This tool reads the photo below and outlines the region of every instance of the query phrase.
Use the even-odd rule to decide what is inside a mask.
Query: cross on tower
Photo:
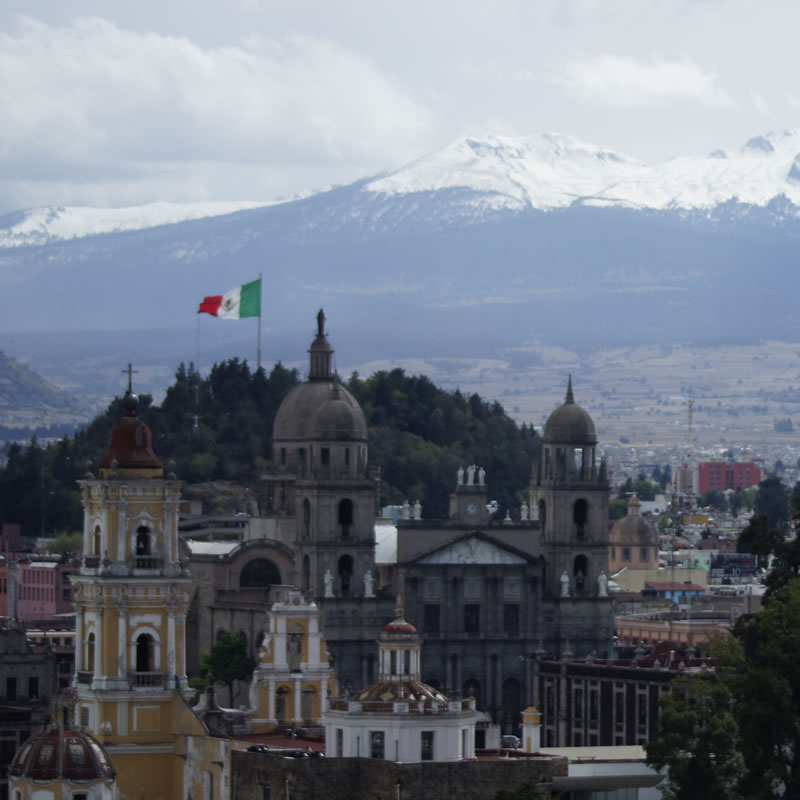
[[[128,393],[132,394],[132,376],[134,373],[138,374],[139,370],[132,369],[132,363],[128,363],[127,369],[123,369],[121,372],[128,375]]]

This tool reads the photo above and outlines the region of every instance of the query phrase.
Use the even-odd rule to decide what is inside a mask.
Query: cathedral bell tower
[[[564,403],[551,414],[546,423],[543,434],[541,452],[533,470],[529,504],[534,519],[537,515],[542,529],[541,552],[547,563],[546,590],[551,597],[574,601],[606,596],[608,561],[608,486],[604,464],[598,464],[596,453],[597,440],[594,424],[589,414],[575,402],[570,376]]]
[[[270,475],[267,479],[268,513],[295,517],[296,582],[309,598],[354,596],[361,593],[365,574],[375,575],[373,527],[378,505],[379,470],[368,464],[368,438],[366,420],[358,402],[338,380],[333,369],[333,350],[325,331],[325,315],[321,309],[317,316],[317,331],[309,349],[310,362],[307,381],[293,389],[284,400],[276,416],[273,433],[273,456]]]
[[[80,482],[84,516],[83,562],[79,572],[72,575],[76,613],[76,645],[74,686],[77,698],[76,721],[95,736],[109,754],[118,773],[120,792],[127,797],[183,797],[181,772],[175,757],[186,751],[183,734],[204,735],[204,728],[184,701],[187,684],[185,669],[185,621],[189,600],[190,578],[179,559],[177,522],[180,484],[173,475],[167,476],[153,451],[149,428],[137,417],[138,398],[129,390],[123,401],[124,415],[113,431],[110,447],[99,468],[99,478],[90,473]]]

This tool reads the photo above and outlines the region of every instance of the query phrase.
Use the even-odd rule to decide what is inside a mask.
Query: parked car
[[[501,746],[505,748],[519,748],[521,744],[520,738],[514,735],[503,735],[501,738]]]

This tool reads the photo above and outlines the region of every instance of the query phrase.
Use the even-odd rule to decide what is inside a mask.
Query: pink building
[[[733,490],[740,489],[745,490],[758,485],[761,481],[761,469],[753,462],[701,462],[698,467],[698,493],[702,494],[713,489],[724,491],[729,488]]]
[[[33,556],[19,560],[16,570],[16,619],[20,621],[33,621],[51,619],[57,615],[74,611],[72,599],[72,587],[68,575],[76,570],[76,566],[68,562],[38,560]]]

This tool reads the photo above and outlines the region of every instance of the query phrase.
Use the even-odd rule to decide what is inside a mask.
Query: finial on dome
[[[572,384],[571,373],[568,379],[568,385],[565,400],[565,404],[574,404],[574,398]]]
[[[324,326],[326,319],[323,309],[320,309],[317,315],[317,324],[318,328],[317,335],[319,337],[324,337]]]

